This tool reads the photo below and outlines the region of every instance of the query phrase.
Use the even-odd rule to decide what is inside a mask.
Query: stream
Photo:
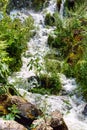
[[[19,17],[22,21],[30,15],[33,17],[35,26],[36,27],[34,31],[35,31],[35,35],[33,38],[32,37],[28,43],[28,49],[22,57],[23,65],[20,72],[18,72],[15,74],[10,78],[9,79],[10,82],[13,82],[18,80],[18,85],[16,84],[17,88],[18,87],[20,88],[18,89],[21,95],[22,95],[30,102],[40,107],[46,109],[43,111],[48,112],[50,112],[57,109],[58,110],[60,110],[63,114],[64,119],[69,129],[70,130],[87,130],[87,119],[86,115],[83,114],[84,108],[86,104],[87,103],[82,100],[82,97],[79,97],[75,91],[77,87],[75,80],[76,79],[66,78],[66,76],[62,74],[61,73],[60,77],[62,84],[62,88],[63,86],[64,93],[58,96],[52,95],[50,96],[46,95],[42,96],[41,94],[36,94],[28,92],[27,91],[27,87],[29,87],[29,85],[27,81],[28,78],[32,76],[35,76],[34,70],[30,70],[29,72],[29,67],[27,67],[27,65],[30,61],[32,57],[33,58],[37,56],[39,56],[40,62],[39,60],[39,64],[43,64],[43,58],[45,54],[49,51],[49,48],[47,44],[47,40],[48,36],[55,28],[56,27],[51,27],[47,28],[44,24],[44,20],[45,16],[47,13],[48,12],[52,14],[56,11],[56,0],[50,0],[49,2],[49,6],[44,8],[41,12],[36,12],[32,10],[23,9],[21,10],[13,10],[10,14],[11,17]],[[63,0],[61,6],[60,12],[61,18],[63,18],[63,14],[64,4],[65,0]],[[19,83],[19,81],[21,78],[21,83]],[[23,81],[25,82],[22,82]]]

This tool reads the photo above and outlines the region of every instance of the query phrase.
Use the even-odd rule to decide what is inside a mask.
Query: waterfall
[[[47,104],[47,109],[49,112],[58,109],[56,110],[60,110],[63,113],[65,121],[69,129],[70,130],[87,130],[87,117],[82,114],[83,111],[86,104],[87,103],[83,101],[82,98],[77,96],[78,95],[74,92],[77,86],[75,80],[76,79],[72,79],[66,78],[66,76],[65,75],[61,75],[60,77],[65,94],[59,96],[51,95],[52,96],[45,95],[43,96],[39,94],[36,94],[30,93],[23,89],[19,89],[20,94],[23,95],[25,94],[25,99],[32,102],[40,107],[43,105],[44,100],[46,100]],[[38,55],[40,59],[40,62],[43,62],[43,57],[47,52],[49,49],[49,47],[47,45],[47,40],[48,36],[54,29],[54,27],[45,28],[47,27],[44,24],[44,18],[47,12],[49,12],[52,14],[55,12],[56,8],[56,0],[49,0],[49,6],[44,8],[42,11],[38,12],[31,10],[22,9],[21,11],[19,10],[15,10],[10,13],[12,17],[15,13],[15,17],[19,17],[22,20],[30,15],[33,17],[36,28],[35,32],[36,32],[35,36],[28,42],[28,49],[25,54],[26,55],[22,56],[23,65],[20,72],[17,72],[15,76],[18,79],[22,78],[21,79],[25,80],[30,77],[33,76],[35,76],[34,70],[30,71],[27,65],[33,56],[33,58]],[[60,16],[62,20],[63,17],[65,0],[62,0],[60,11]],[[26,85],[22,83],[20,86],[22,87]],[[28,85],[27,83],[27,87],[29,87]],[[10,80],[11,82],[11,77]]]
[[[60,14],[60,18],[63,19],[64,11],[64,5],[66,0],[62,0],[59,13]]]

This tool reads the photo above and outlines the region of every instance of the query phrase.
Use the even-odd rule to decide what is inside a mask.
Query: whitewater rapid
[[[83,101],[81,97],[78,97],[75,91],[77,87],[75,80],[76,79],[70,79],[66,78],[66,76],[61,74],[60,77],[62,84],[64,93],[59,95],[60,96],[50,95],[52,96],[45,95],[43,96],[39,94],[34,94],[26,91],[26,90],[22,89],[25,84],[25,82],[20,85],[21,87],[19,90],[20,94],[24,96],[26,100],[27,100],[40,107],[40,108],[45,107],[46,107],[46,111],[49,112],[56,110],[56,109],[61,111],[63,113],[64,119],[69,129],[70,130],[87,130],[87,117],[85,117],[82,113],[86,104],[87,103]],[[20,72],[17,72],[15,76],[15,79],[13,77],[13,80],[17,79],[25,80],[30,77],[35,75],[34,70],[30,71],[27,65],[31,59],[31,58],[35,56],[39,56],[40,60],[40,63],[43,63],[43,58],[45,54],[49,51],[49,48],[47,44],[47,39],[49,34],[53,31],[55,27],[51,27],[47,28],[44,23],[44,20],[46,13],[50,13],[53,14],[56,10],[56,0],[50,0],[49,2],[49,6],[45,8],[41,11],[40,12],[36,12],[32,10],[28,10],[24,9],[20,10],[13,10],[10,14],[12,18],[15,17],[19,17],[22,21],[30,15],[32,16],[34,20],[35,30],[34,30],[36,34],[35,35],[33,38],[32,37],[28,43],[28,49],[22,57],[23,65]],[[62,3],[60,11],[60,12],[63,16],[64,3],[65,1],[63,0]],[[28,87],[28,82],[26,86]],[[26,87],[24,88],[26,89]],[[10,80],[11,82],[11,79]]]

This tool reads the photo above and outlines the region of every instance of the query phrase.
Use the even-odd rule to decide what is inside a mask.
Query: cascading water
[[[64,9],[64,5],[66,0],[62,0],[60,9],[59,14],[60,12],[60,18],[63,19]]]
[[[26,99],[39,106],[40,107],[42,107],[44,103],[44,101],[46,102],[45,107],[47,107],[47,111],[52,111],[56,109],[61,111],[64,115],[64,118],[69,130],[87,130],[87,119],[82,113],[86,104],[82,99],[75,94],[76,84],[74,79],[69,79],[67,78],[63,75],[60,76],[60,77],[62,84],[64,92],[64,94],[62,91],[62,96],[53,96],[55,95],[49,96],[45,95],[43,96],[39,94],[34,94],[30,93],[25,90],[21,89],[19,89],[21,95],[25,95],[23,94],[26,93],[25,98]],[[11,17],[14,13],[17,18],[17,14],[19,13],[18,17],[22,20],[28,16],[29,15],[30,15],[34,18],[35,24],[35,25],[37,28],[35,36],[32,38],[28,44],[28,49],[26,52],[25,56],[22,57],[23,63],[23,67],[22,65],[21,71],[16,74],[16,78],[20,78],[25,79],[35,75],[34,73],[34,69],[33,71],[29,71],[29,69],[27,66],[27,65],[31,58],[30,55],[33,57],[37,54],[39,56],[40,60],[40,62],[43,62],[43,57],[49,49],[49,48],[46,43],[47,43],[48,34],[54,30],[54,27],[50,27],[48,30],[44,24],[44,18],[47,12],[54,13],[54,12],[56,9],[56,0],[50,0],[49,2],[49,6],[45,8],[40,12],[35,12],[31,10],[27,10],[23,9],[20,11],[16,10],[11,12]],[[65,0],[62,0],[61,8],[60,11],[61,17],[63,16],[64,4]]]

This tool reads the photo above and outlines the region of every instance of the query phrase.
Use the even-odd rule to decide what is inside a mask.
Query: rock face
[[[33,125],[37,127],[33,128],[31,129],[33,130],[68,130],[68,129],[63,119],[63,116],[62,115],[59,111],[55,111],[51,113],[51,115],[45,118],[42,118],[37,120],[33,122]]]
[[[26,128],[22,125],[17,123],[16,121],[10,120],[7,121],[7,120],[0,119],[0,130],[27,130],[27,128]]]

